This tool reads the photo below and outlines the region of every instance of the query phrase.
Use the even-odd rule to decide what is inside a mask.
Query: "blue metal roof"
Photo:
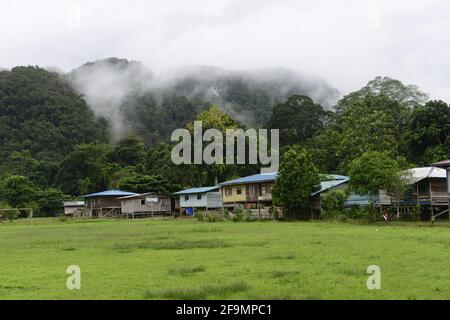
[[[344,183],[349,182],[350,178],[346,176],[336,175],[326,175],[330,180],[321,181],[320,185],[320,189],[312,193],[311,196],[313,196],[324,192],[332,188]]]
[[[221,187],[219,186],[209,186],[207,187],[203,187],[184,189],[186,190],[179,191],[173,194],[179,195],[186,194],[188,194],[203,193],[219,189]]]
[[[108,191],[104,191],[96,193],[81,196],[81,198],[102,197],[107,196],[114,196],[119,197],[132,195],[136,195],[136,193],[120,191],[121,190],[106,190]]]
[[[257,174],[245,177],[232,180],[224,182],[219,184],[219,186],[234,185],[250,183],[254,183],[270,181],[275,181],[276,178],[278,174],[278,172],[269,172],[271,173],[267,173]]]
[[[370,204],[372,200],[370,196],[368,195],[359,195],[351,193],[348,197],[344,204],[345,207],[357,206],[361,206],[368,205]]]

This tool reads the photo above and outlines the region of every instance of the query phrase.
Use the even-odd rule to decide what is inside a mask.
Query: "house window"
[[[140,199],[141,205],[145,205],[145,199],[141,199],[141,201]]]
[[[185,201],[188,201],[189,199],[189,195],[185,195],[184,198]]]
[[[201,200],[202,199],[202,195],[201,194],[197,194],[197,200]]]
[[[242,188],[241,187],[237,187],[236,189],[236,193],[239,195],[243,194],[242,193]]]
[[[266,186],[262,186],[261,190],[262,188],[262,194],[266,194],[267,192],[267,187]]]
[[[232,194],[232,188],[226,188],[225,191],[225,195],[227,196],[231,196]]]

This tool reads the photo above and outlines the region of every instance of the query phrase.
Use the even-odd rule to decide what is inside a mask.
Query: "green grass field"
[[[450,299],[450,224],[442,223],[432,228],[427,224],[385,224],[371,225],[337,224],[321,222],[224,222],[210,223],[184,219],[152,220],[78,220],[62,222],[56,219],[34,219],[32,226],[27,221],[0,224],[0,299]],[[66,289],[66,270],[69,265],[78,265],[81,269],[81,290]],[[366,270],[369,265],[378,265],[381,269],[381,290],[368,290],[366,284],[368,276]]]

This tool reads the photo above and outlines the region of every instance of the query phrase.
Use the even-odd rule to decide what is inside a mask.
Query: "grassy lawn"
[[[56,219],[34,219],[33,226],[24,221],[0,224],[0,299],[212,299],[216,298],[241,299],[450,299],[450,224],[442,223],[432,228],[427,225],[405,224],[354,225],[319,222],[262,222],[242,223],[226,222],[210,223],[191,220],[78,220],[63,222]],[[68,265],[78,265],[81,269],[81,290],[67,290],[66,285]],[[381,269],[381,290],[368,290],[366,284],[368,275],[365,271],[369,265],[378,265]]]

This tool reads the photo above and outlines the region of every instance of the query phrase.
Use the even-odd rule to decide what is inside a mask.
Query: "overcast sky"
[[[409,84],[417,84],[433,98],[441,98],[450,103],[450,0],[324,0],[320,1],[288,0],[182,0],[178,1],[162,0],[71,0],[0,0],[0,67],[7,68],[18,65],[54,66],[67,71],[86,62],[113,56],[142,61],[155,72],[187,65],[211,65],[233,69],[250,69],[272,67],[289,68],[322,77],[343,93],[358,89],[377,75],[391,76]]]

